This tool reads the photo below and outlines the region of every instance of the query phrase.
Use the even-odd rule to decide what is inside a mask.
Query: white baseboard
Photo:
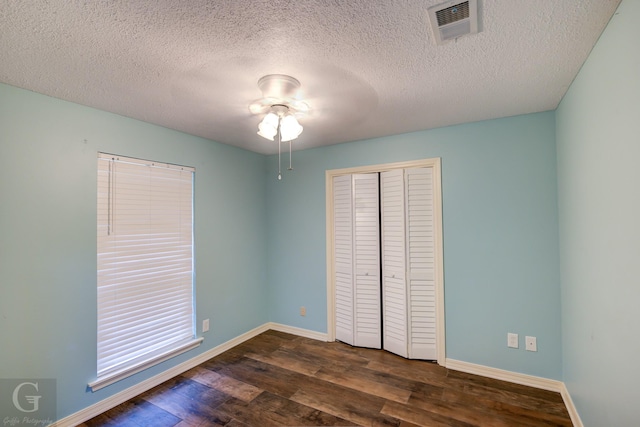
[[[265,325],[270,329],[295,335],[326,342],[328,341],[328,334],[290,326],[277,323],[270,322]]]
[[[270,323],[266,323],[194,357],[161,373],[124,390],[77,412],[59,420],[51,426],[55,427],[73,427],[102,413],[180,374],[258,335],[270,329]]]
[[[446,358],[446,368],[496,379],[514,383],[560,393],[562,388],[563,383],[559,381],[525,374],[518,373],[514,372],[456,360]]]
[[[584,426],[579,415],[568,390],[566,387],[565,383],[562,383],[562,389],[560,392],[564,401],[570,416],[572,422],[575,427],[584,427]]]
[[[568,391],[564,383],[560,381],[499,369],[451,359],[446,359],[446,367],[450,369],[483,376],[491,378],[546,390],[560,393],[567,408],[574,427],[584,427]]]

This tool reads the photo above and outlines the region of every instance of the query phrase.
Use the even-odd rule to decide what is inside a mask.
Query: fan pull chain
[[[278,180],[280,180],[282,179],[281,170],[281,137],[280,126],[278,126],[278,173]]]

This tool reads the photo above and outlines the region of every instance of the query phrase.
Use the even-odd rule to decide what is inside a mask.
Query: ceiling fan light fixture
[[[266,115],[259,125],[259,130],[257,134],[269,140],[273,141],[277,133],[278,129],[279,117],[275,113],[271,112]]]
[[[293,77],[281,74],[270,74],[259,79],[258,85],[263,94],[263,99],[254,102],[248,107],[252,114],[258,114],[268,111],[268,113],[259,124],[257,134],[273,142],[277,136],[278,143],[278,180],[282,180],[281,167],[281,142],[289,142],[289,170],[293,170],[291,162],[292,154],[292,140],[297,139],[304,129],[298,122],[294,114],[303,115],[309,111],[309,106],[303,101],[299,99],[298,90],[301,83]]]
[[[282,141],[289,141],[297,138],[302,132],[303,128],[298,122],[294,116],[289,114],[282,118],[280,125],[280,129],[282,137]]]
[[[260,128],[258,132],[256,133],[266,139],[271,140],[269,141],[274,141],[274,138],[277,132],[275,131],[272,132],[271,129],[267,128],[266,129]]]

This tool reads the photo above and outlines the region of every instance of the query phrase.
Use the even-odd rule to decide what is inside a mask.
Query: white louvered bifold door
[[[378,173],[372,174],[359,174],[353,175],[354,211],[354,269],[355,273],[354,290],[354,312],[355,316],[354,345],[363,347],[376,348],[381,348],[381,322],[380,279],[379,196]]]
[[[408,357],[407,301],[407,296],[405,276],[406,264],[405,218],[404,171],[399,169],[381,173],[381,206],[382,264],[383,336],[384,349],[404,357]]]
[[[435,281],[434,197],[434,189],[433,168],[414,168],[405,170],[406,210],[407,266],[407,285],[409,306],[408,329],[409,353],[408,357],[414,359],[426,359],[433,360],[437,359],[436,344],[436,314]]]
[[[354,321],[353,262],[353,202],[352,179],[351,175],[346,175],[333,178],[334,240],[334,254],[335,264],[334,268],[335,280],[336,339],[348,344],[354,345]]]

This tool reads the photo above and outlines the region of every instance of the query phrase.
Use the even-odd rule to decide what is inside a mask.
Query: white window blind
[[[194,168],[166,164],[99,153],[98,159],[97,242],[97,278],[98,314],[97,381],[89,385],[95,390],[196,346],[203,340],[194,339],[193,280],[193,194]]]

